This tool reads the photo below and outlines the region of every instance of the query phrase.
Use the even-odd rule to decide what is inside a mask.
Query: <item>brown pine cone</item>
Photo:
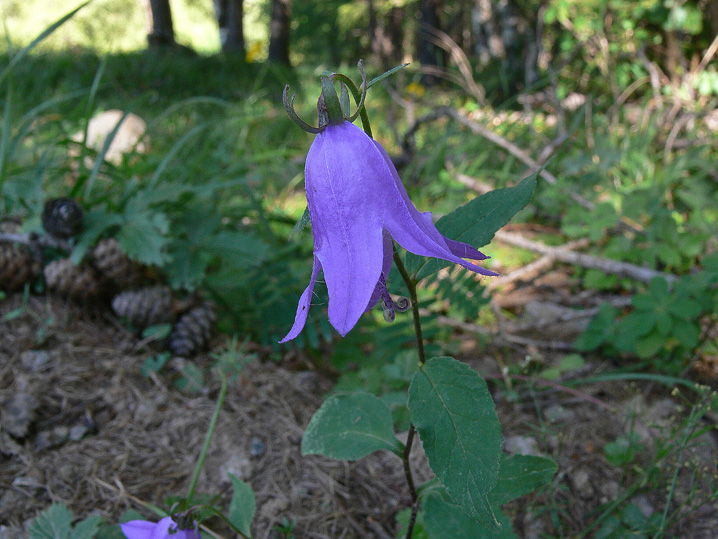
[[[174,327],[169,339],[169,347],[173,354],[183,357],[190,357],[208,345],[216,320],[216,314],[214,309],[214,305],[210,302],[204,302],[203,304],[191,309],[185,314],[180,319]]]
[[[122,250],[116,239],[112,238],[108,238],[99,241],[91,251],[90,258],[93,265],[99,272],[104,277],[120,288],[127,288],[139,285],[144,278],[142,266],[136,262],[131,260]]]
[[[28,253],[22,248],[9,243],[0,243],[0,288],[7,291],[20,289],[36,275],[39,269],[38,265]]]
[[[82,208],[77,201],[69,198],[55,198],[47,201],[44,206],[42,217],[42,225],[46,232],[52,236],[59,239],[67,239],[76,235],[82,230],[84,222],[84,213]]]
[[[173,299],[171,290],[165,286],[157,286],[122,292],[112,299],[112,308],[117,315],[126,319],[131,325],[142,328],[157,324],[171,322],[175,319],[175,313],[173,309]]]
[[[75,266],[69,258],[55,260],[47,264],[44,269],[46,284],[48,289],[59,293],[63,295],[77,299],[85,300],[97,297],[101,291],[100,282],[97,275],[92,268],[85,266]]]

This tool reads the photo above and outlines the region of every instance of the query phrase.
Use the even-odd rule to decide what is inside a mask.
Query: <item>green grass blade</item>
[[[104,55],[96,73],[91,87],[86,110],[82,142],[83,146],[86,146],[89,126],[90,121],[94,107],[95,98],[98,90],[100,81],[104,73],[107,63],[107,55]]]
[[[8,85],[6,94],[5,105],[3,112],[3,118],[2,131],[0,134],[0,189],[5,181],[5,169],[11,135],[12,98],[12,92],[11,85]]]
[[[0,75],[0,84],[16,65],[36,46],[71,18],[79,11],[88,4],[89,4],[91,0],[87,0],[79,6],[59,19],[48,27],[28,45],[22,49],[14,56],[12,58],[7,66]]]
[[[162,174],[169,163],[184,145],[192,138],[211,124],[205,122],[195,127],[180,138],[167,153],[158,166],[148,184],[149,188],[154,187]]]
[[[101,150],[98,154],[94,165],[90,175],[86,182],[83,198],[84,200],[88,199],[98,177],[100,168],[102,166],[106,154],[119,129],[131,111],[127,109],[124,113],[113,129],[108,135],[105,140]],[[80,185],[79,185],[72,191],[79,191]]]

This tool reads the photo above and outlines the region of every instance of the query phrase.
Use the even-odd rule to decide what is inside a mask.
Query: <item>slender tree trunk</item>
[[[402,61],[402,51],[404,35],[403,30],[404,7],[391,7],[387,13],[377,16],[374,0],[368,0],[369,20],[369,25],[368,29],[371,42],[371,52],[374,58],[385,70],[393,67]]]
[[[441,29],[439,14],[440,0],[420,0],[418,13],[419,23],[419,27],[417,39],[417,56],[421,65],[440,67],[444,65],[444,53],[443,49],[434,43],[432,29]],[[435,83],[437,79],[432,76],[424,76],[421,81],[425,84],[430,85]]]
[[[273,0],[270,27],[270,38],[268,56],[269,61],[290,65],[289,56],[289,36],[292,5],[292,0]]]
[[[151,47],[156,47],[170,45],[175,45],[174,33],[171,10],[169,0],[142,0],[146,15],[146,28],[148,44]]]
[[[222,51],[243,54],[245,50],[245,45],[243,27],[243,0],[214,0],[215,13],[219,28]]]

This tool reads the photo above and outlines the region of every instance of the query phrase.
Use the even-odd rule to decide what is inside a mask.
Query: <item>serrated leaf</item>
[[[517,536],[513,532],[510,520],[497,508],[496,513],[498,526],[489,527],[473,519],[458,506],[452,503],[438,492],[433,492],[422,501],[423,524],[430,538],[435,539],[477,538],[486,539],[513,539]]]
[[[42,512],[34,519],[29,528],[30,539],[68,539],[70,535],[72,518],[72,514],[66,506],[62,504],[54,504]]]
[[[496,521],[489,502],[489,492],[496,486],[503,443],[500,426],[493,401],[484,380],[467,365],[449,357],[437,357],[431,359],[418,369],[410,386],[408,404],[413,422],[420,436],[431,467],[445,487],[452,500],[463,508],[472,517],[489,526]]]
[[[255,495],[251,487],[246,483],[242,481],[233,474],[228,474],[233,486],[233,495],[229,507],[229,513],[228,517],[231,523],[234,525],[248,537],[251,536],[251,525],[256,509],[256,502]]]
[[[516,213],[527,205],[531,198],[536,185],[538,171],[513,187],[495,190],[478,197],[438,220],[436,224],[438,230],[448,238],[470,244],[474,247],[479,248],[489,243],[497,231],[509,222]],[[406,259],[406,265],[410,274],[415,275],[417,279],[423,278],[451,264],[439,259],[427,259],[407,252]]]
[[[155,265],[162,266],[171,259],[165,249],[169,242],[167,235],[169,228],[169,221],[166,215],[159,211],[148,211],[127,214],[127,221],[120,229],[116,237],[124,252],[131,258],[148,265]]]
[[[514,455],[502,454],[499,476],[496,486],[490,495],[493,506],[500,506],[514,499],[529,493],[549,483],[558,470],[557,464],[550,459],[544,457],[524,455]]]
[[[302,439],[302,455],[319,454],[339,460],[357,460],[377,450],[384,449],[391,451],[400,456],[403,450],[403,445],[394,434],[391,413],[386,403],[374,395],[364,392],[358,392],[349,394],[336,394],[329,397],[311,419]]]
[[[98,531],[101,520],[100,515],[91,515],[78,523],[74,526],[70,535],[71,539],[93,539]]]

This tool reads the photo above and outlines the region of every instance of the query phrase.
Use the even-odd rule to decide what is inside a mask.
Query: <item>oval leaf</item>
[[[417,372],[410,386],[408,404],[413,422],[420,436],[431,467],[445,487],[452,500],[475,519],[485,524],[497,524],[489,502],[489,493],[497,483],[503,442],[500,426],[493,401],[484,380],[467,365],[448,357],[437,357],[426,362]]]
[[[256,509],[256,501],[254,493],[251,487],[234,475],[230,473],[228,475],[232,483],[233,489],[233,496],[230,503],[229,510],[229,520],[234,525],[248,537],[251,536],[251,525]]]
[[[336,394],[329,397],[311,419],[302,439],[302,455],[319,454],[339,460],[356,460],[380,449],[387,449],[401,457],[403,445],[394,434],[391,413],[386,403],[374,395],[364,392],[349,394]]]

